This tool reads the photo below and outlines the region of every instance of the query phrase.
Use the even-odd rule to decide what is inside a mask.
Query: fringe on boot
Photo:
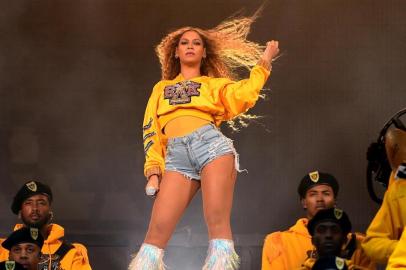
[[[164,250],[152,245],[144,243],[140,248],[139,252],[136,255],[132,260],[127,270],[165,270],[165,265],[163,261]]]
[[[205,261],[205,265],[203,266],[202,270],[235,270],[239,269],[240,260],[237,254],[234,249],[234,241],[227,239],[213,239],[209,241],[209,247],[207,257]]]

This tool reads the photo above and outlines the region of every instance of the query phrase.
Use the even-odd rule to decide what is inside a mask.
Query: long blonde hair
[[[217,78],[222,77],[229,78],[233,80],[239,79],[235,70],[242,67],[248,70],[256,64],[262,55],[264,47],[257,43],[247,39],[252,24],[258,17],[263,7],[260,7],[251,17],[235,16],[222,22],[214,28],[206,30],[190,26],[181,28],[167,34],[156,47],[156,53],[159,59],[161,66],[161,76],[163,80],[170,80],[175,78],[180,72],[180,63],[178,58],[175,58],[175,53],[181,37],[186,31],[194,31],[198,33],[202,39],[206,50],[206,57],[202,59],[200,70],[201,75],[204,75]],[[226,123],[230,126],[233,131],[238,131],[240,126],[246,127],[250,121],[259,118],[259,116],[242,113]]]
[[[242,17],[242,16],[231,18],[222,22],[217,26],[211,29],[206,30],[194,27],[184,27],[176,30],[165,36],[155,49],[161,65],[161,75],[164,80],[175,78],[180,72],[180,64],[179,59],[175,58],[175,52],[181,37],[186,31],[194,31],[198,33],[202,39],[206,50],[206,58],[203,59],[201,65],[201,74],[213,77],[226,77],[232,79],[237,79],[235,71],[237,68],[244,67],[248,69],[255,65],[261,56],[263,51],[263,47],[257,43],[247,40],[247,36],[250,31],[251,25],[258,17],[261,8],[249,17]]]

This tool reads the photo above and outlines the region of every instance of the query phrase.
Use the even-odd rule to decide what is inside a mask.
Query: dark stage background
[[[54,210],[56,222],[65,226],[69,240],[82,242],[87,246],[93,269],[126,269],[130,256],[141,244],[147,227],[152,201],[144,195],[143,153],[141,129],[144,109],[152,86],[160,79],[160,70],[153,48],[169,30],[186,25],[210,28],[244,7],[247,15],[252,14],[263,2],[258,0],[246,1],[180,1],[93,0],[81,1],[0,1],[0,234],[6,236],[17,220],[9,208],[13,196],[22,183],[30,179],[37,179],[50,184],[55,194]],[[285,229],[303,215],[296,191],[297,184],[305,173],[317,169],[334,173],[341,183],[339,206],[347,210],[356,229],[364,232],[378,207],[368,197],[365,184],[366,148],[376,138],[384,122],[394,113],[405,106],[406,34],[406,1],[354,0],[307,1],[275,0],[267,3],[260,19],[254,24],[250,38],[263,44],[269,39],[279,39],[282,55],[274,65],[272,76],[267,85],[271,90],[266,101],[260,101],[252,111],[265,117],[237,134],[224,127],[224,132],[232,138],[241,156],[241,165],[250,172],[239,175],[235,196],[232,220],[236,244],[242,259],[242,269],[260,269],[261,249],[264,236],[271,231]],[[206,254],[207,238],[201,207],[201,196],[197,195],[178,226],[166,254],[166,262],[171,269],[200,269]]]

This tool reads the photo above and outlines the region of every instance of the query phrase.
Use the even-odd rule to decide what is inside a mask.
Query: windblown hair
[[[232,79],[237,79],[235,72],[236,68],[244,67],[248,69],[255,65],[261,56],[263,51],[263,46],[246,39],[250,31],[251,25],[259,16],[260,8],[252,17],[235,17],[224,21],[214,28],[205,30],[193,27],[184,27],[174,31],[165,36],[156,48],[156,52],[161,65],[162,79],[174,79],[180,72],[180,64],[179,59],[175,58],[175,52],[181,37],[186,31],[194,31],[198,33],[202,39],[206,50],[206,58],[203,59],[201,65],[201,75],[206,75],[212,77],[226,77]]]
[[[194,27],[184,27],[174,31],[165,36],[155,49],[161,65],[161,76],[163,80],[170,80],[175,78],[180,72],[180,61],[175,56],[176,49],[183,34],[188,31],[194,31],[199,34],[203,41],[203,44],[206,50],[206,57],[202,59],[200,70],[201,75],[204,75],[217,78],[228,78],[234,80],[238,79],[236,70],[242,67],[248,70],[256,64],[262,55],[264,47],[252,41],[246,40],[252,24],[258,17],[262,9],[262,6],[251,17],[235,16],[222,22],[217,26],[211,29],[206,30]],[[259,116],[246,114],[241,114],[228,122],[229,127],[234,131],[238,131],[240,126],[246,127],[250,121],[259,118]],[[261,95],[262,99],[265,96]]]

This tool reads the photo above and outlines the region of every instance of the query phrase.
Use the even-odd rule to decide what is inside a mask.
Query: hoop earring
[[[50,219],[49,217],[49,221],[50,223],[53,219],[54,215],[52,211],[49,212]]]

